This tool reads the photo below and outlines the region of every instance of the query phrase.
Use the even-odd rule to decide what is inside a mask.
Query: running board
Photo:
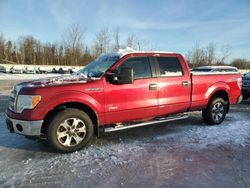
[[[133,128],[145,126],[147,125],[156,124],[160,123],[173,121],[178,120],[185,119],[189,117],[188,115],[177,115],[179,116],[175,116],[164,118],[160,118],[160,119],[147,122],[141,123],[130,125],[114,127],[105,128],[104,131],[105,132],[112,132],[122,130]]]

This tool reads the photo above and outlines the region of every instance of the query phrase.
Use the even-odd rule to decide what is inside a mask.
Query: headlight
[[[21,113],[24,109],[34,109],[41,100],[41,96],[39,95],[18,95],[17,103],[16,107],[17,113]]]

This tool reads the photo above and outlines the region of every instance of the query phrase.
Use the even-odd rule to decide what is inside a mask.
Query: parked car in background
[[[58,73],[59,70],[58,69],[54,67],[53,69],[52,67],[52,72],[50,73]]]
[[[24,68],[23,73],[28,74],[36,74],[36,71],[34,67],[30,67],[28,66]]]
[[[22,66],[15,65],[10,68],[10,73],[15,74],[22,74],[23,72],[24,71]]]
[[[70,74],[70,70],[69,69],[64,67],[60,67],[58,71],[59,74]]]
[[[243,99],[247,99],[250,98],[250,72],[246,74],[242,77],[242,91]]]
[[[7,72],[5,67],[4,66],[0,66],[0,73],[6,73]]]
[[[48,69],[47,71],[44,67],[39,67],[36,69],[36,73],[40,74],[44,74],[48,73]]]
[[[69,69],[70,74],[72,74],[80,70],[80,68],[72,67]]]
[[[228,73],[232,72],[233,73],[237,73],[239,72],[237,68],[232,66],[203,66],[199,67],[196,67],[191,70],[191,72],[223,72]]]

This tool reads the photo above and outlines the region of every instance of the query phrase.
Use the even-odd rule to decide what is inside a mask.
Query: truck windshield
[[[108,69],[109,68],[121,57],[117,55],[102,55],[87,65],[82,69],[77,72],[76,74],[79,75],[86,75],[88,77],[93,77],[100,78]]]

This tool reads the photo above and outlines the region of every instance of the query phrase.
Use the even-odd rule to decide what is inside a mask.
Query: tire
[[[244,95],[243,96],[243,100],[247,100],[249,97],[250,96]]]
[[[208,124],[209,125],[217,125],[223,122],[225,118],[227,109],[227,105],[228,105],[222,98],[218,97],[214,98],[209,102],[209,103],[206,108],[202,111],[202,115],[204,122]]]
[[[47,138],[49,145],[57,151],[63,153],[67,153],[76,151],[82,149],[88,142],[92,136],[93,134],[93,124],[89,116],[84,112],[78,109],[70,108],[59,112],[53,117],[49,123],[47,131]]]

